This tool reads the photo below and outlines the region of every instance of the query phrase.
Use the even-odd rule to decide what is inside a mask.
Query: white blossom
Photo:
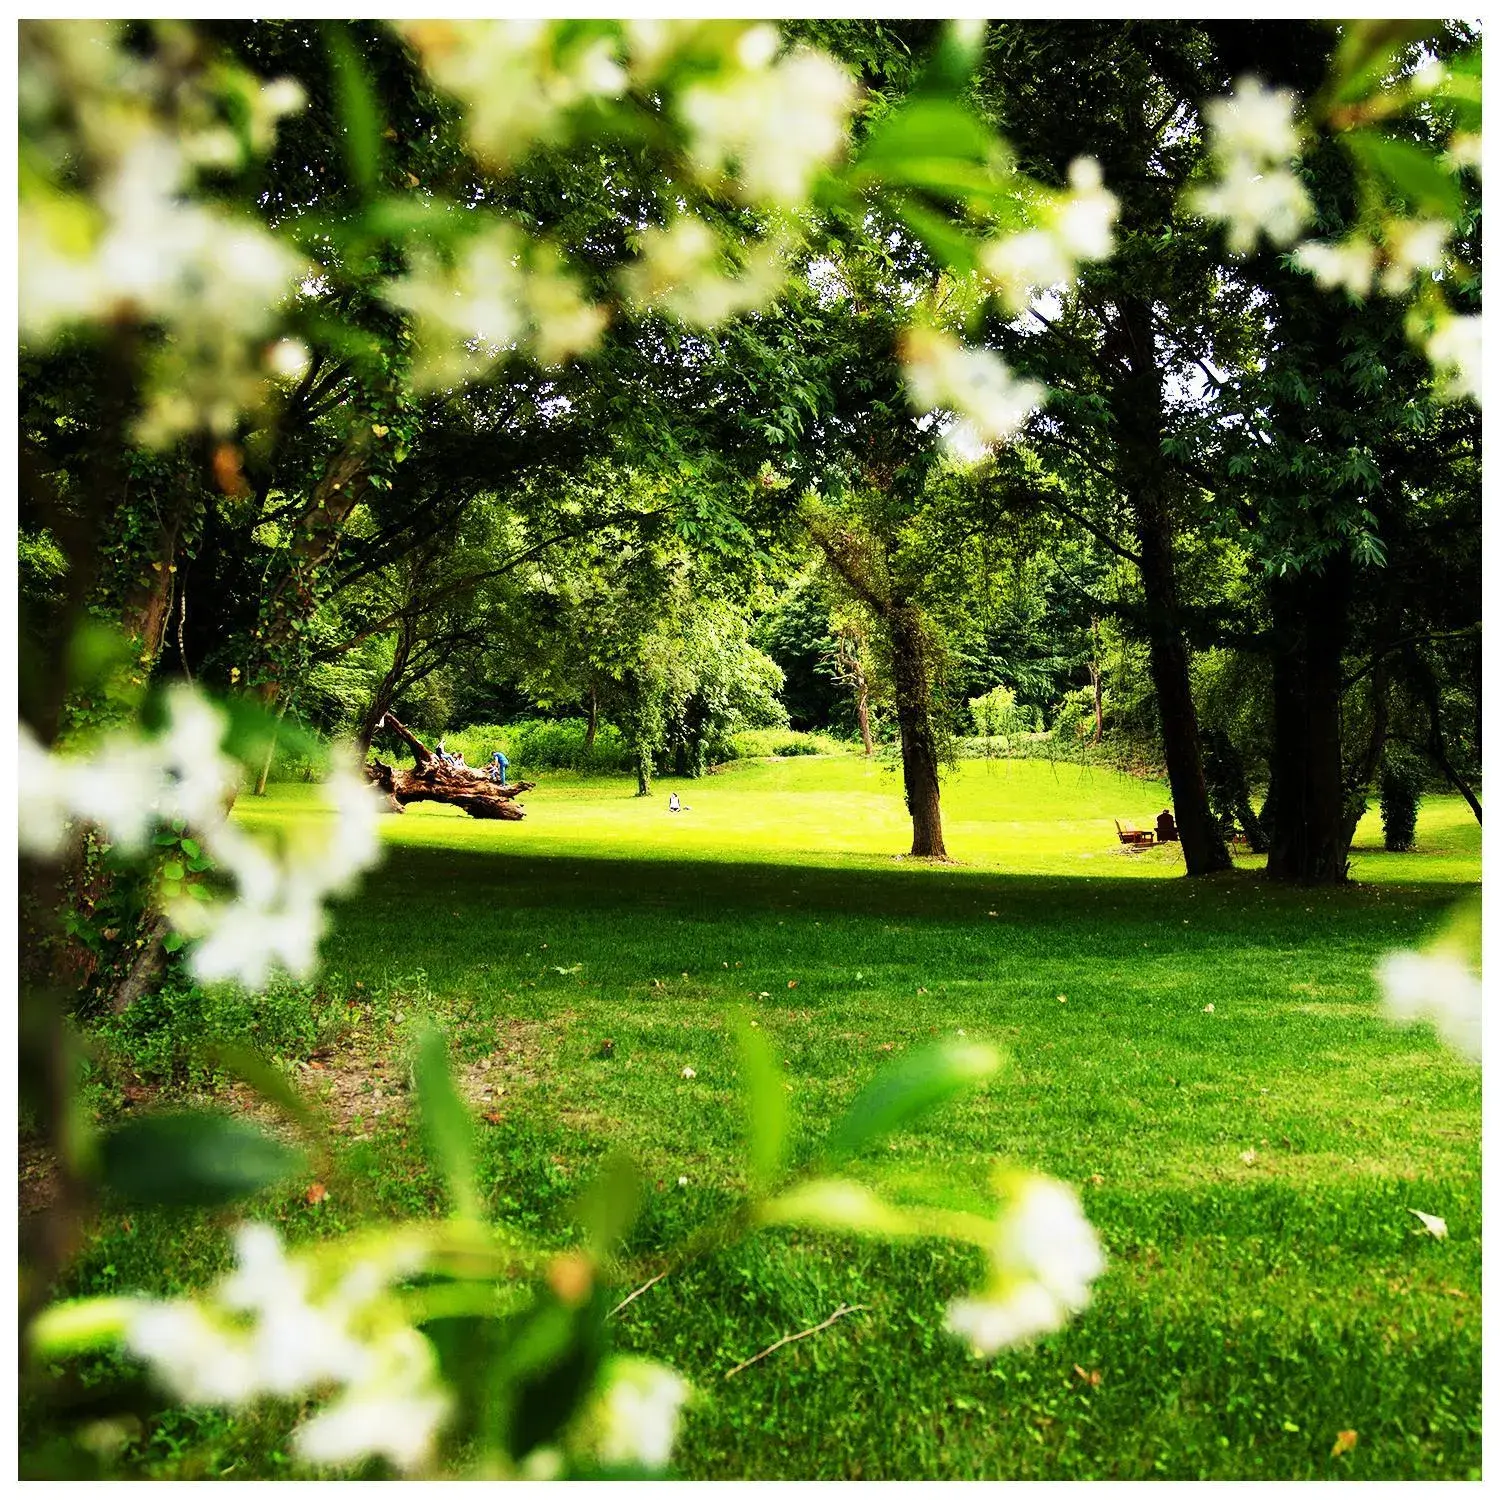
[[[1424,273],[1438,269],[1442,266],[1451,229],[1450,224],[1437,220],[1393,219],[1386,221],[1383,230],[1386,253],[1386,265],[1381,278],[1382,289],[1394,296],[1404,292]]]
[[[1068,1307],[1039,1282],[1021,1282],[1004,1295],[991,1298],[956,1298],[947,1308],[944,1329],[966,1340],[976,1356],[991,1356],[1005,1348],[1014,1347],[1061,1328],[1070,1316]]]
[[[282,379],[296,380],[302,378],[311,362],[311,353],[301,340],[282,339],[275,342],[267,352],[265,362],[271,373]]]
[[[1117,198],[1104,188],[1102,170],[1095,158],[1079,157],[1070,164],[1069,175],[1071,191],[1055,209],[1055,227],[1058,238],[1077,261],[1106,259],[1113,251],[1114,239],[1113,230],[1119,207]]]
[[[1219,180],[1193,194],[1193,206],[1205,217],[1222,221],[1226,225],[1228,246],[1234,253],[1249,253],[1262,233],[1275,244],[1286,245],[1294,241],[1312,214],[1311,201],[1301,181],[1287,168],[1260,170],[1241,157],[1227,164]]]
[[[1440,950],[1433,952],[1396,951],[1385,956],[1376,971],[1388,1015],[1403,1023],[1429,1019],[1447,1043],[1468,1058],[1478,1061],[1482,1054],[1482,991],[1480,979],[1474,969],[1456,954]]]
[[[1058,1328],[1090,1302],[1091,1284],[1107,1266],[1096,1233],[1084,1215],[1076,1192],[1065,1184],[1043,1177],[1026,1177],[1014,1188],[998,1223],[990,1252],[990,1274],[984,1294],[950,1303],[945,1327],[968,1340],[976,1355],[989,1355]]]
[[[773,63],[761,34],[770,28],[755,28],[742,39],[739,60],[744,68],[686,88],[678,101],[677,110],[689,129],[689,153],[703,174],[714,177],[734,169],[734,179],[743,196],[753,202],[794,206],[804,200],[815,174],[842,149],[855,96],[854,82],[843,67],[822,53],[803,48]]]
[[[1362,298],[1368,295],[1373,284],[1377,260],[1376,246],[1368,239],[1357,235],[1341,241],[1306,241],[1296,248],[1294,256],[1299,266],[1313,275],[1319,286],[1327,290],[1342,286],[1355,295]]]
[[[618,97],[630,82],[616,55],[614,39],[598,36],[566,46],[560,23],[534,20],[433,20],[396,23],[404,36],[415,46],[433,80],[464,103],[464,128],[476,151],[498,165],[509,166],[534,145],[558,137],[567,111],[589,99]]]
[[[413,1327],[371,1315],[373,1305],[389,1284],[419,1267],[420,1258],[409,1245],[394,1255],[357,1261],[330,1291],[316,1289],[311,1265],[287,1254],[270,1226],[248,1224],[235,1232],[237,1266],[201,1300],[145,1301],[128,1316],[125,1345],[177,1399],[189,1403],[238,1407],[265,1396],[298,1397],[333,1387],[332,1399],[293,1433],[294,1452],[310,1463],[343,1465],[381,1456],[403,1471],[419,1469],[431,1459],[436,1436],[451,1409],[430,1343]]]
[[[1426,346],[1429,359],[1441,377],[1440,393],[1444,399],[1453,400],[1467,397],[1482,406],[1482,318],[1476,315],[1451,315],[1441,320],[1427,338]]]
[[[902,350],[906,382],[912,403],[922,412],[946,407],[965,419],[974,439],[985,446],[1013,436],[1046,396],[1045,388],[1038,383],[1016,377],[1000,357],[987,349],[969,348],[937,329],[914,327],[905,334]]]
[[[1209,101],[1202,111],[1211,129],[1213,150],[1225,159],[1237,155],[1264,163],[1286,162],[1299,154],[1299,137],[1295,121],[1296,97],[1289,89],[1268,90],[1253,75],[1239,78],[1232,95]]]
[[[631,1357],[616,1357],[610,1361],[602,1377],[602,1387],[594,1396],[586,1426],[594,1440],[600,1462],[613,1466],[638,1466],[659,1470],[669,1462],[681,1420],[681,1410],[691,1391],[686,1381],[668,1366],[649,1360]]]
[[[1312,215],[1312,203],[1303,184],[1289,168],[1299,152],[1299,133],[1294,118],[1297,100],[1289,90],[1268,91],[1253,76],[1240,79],[1232,96],[1210,101],[1204,108],[1217,177],[1191,195],[1189,201],[1199,214],[1226,224],[1228,248],[1237,253],[1249,253],[1262,233],[1275,244],[1292,244]]]

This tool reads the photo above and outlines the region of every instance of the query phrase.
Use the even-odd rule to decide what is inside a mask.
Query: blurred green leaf
[[[1370,19],[1346,23],[1330,72],[1329,87],[1335,100],[1346,104],[1364,99],[1381,86],[1405,49],[1414,43],[1431,40],[1442,33],[1442,22],[1433,20]]]
[[[628,1233],[639,1211],[642,1188],[640,1174],[632,1161],[622,1153],[614,1152],[607,1158],[599,1174],[580,1195],[575,1207],[575,1216],[593,1253],[600,1258],[611,1256]]]
[[[764,1032],[750,1025],[748,1016],[741,1014],[736,1019],[740,1058],[740,1071],[744,1094],[748,1148],[752,1182],[763,1189],[773,1181],[785,1158],[791,1123],[784,1077]]]
[[[418,1038],[414,1068],[416,1091],[425,1136],[435,1165],[444,1177],[455,1214],[469,1219],[481,1217],[474,1175],[474,1146],[472,1118],[456,1090],[447,1062],[446,1041],[440,1032],[430,1027]]]
[[[375,95],[345,23],[333,23],[327,30],[328,48],[333,70],[336,108],[343,128],[344,152],[351,180],[363,196],[373,197],[377,189],[381,162],[381,126],[379,109]]]
[[[601,1287],[595,1287],[593,1295],[578,1307],[550,1298],[521,1319],[519,1331],[506,1349],[502,1366],[509,1419],[506,1448],[517,1459],[554,1439],[577,1412],[593,1386],[609,1347],[604,1318],[608,1306]]]
[[[234,1043],[220,1043],[213,1050],[213,1059],[225,1070],[251,1086],[261,1097],[274,1104],[308,1134],[320,1134],[320,1123],[317,1115],[291,1085],[290,1081],[259,1053],[249,1047]]]
[[[902,174],[915,169],[913,164],[943,161],[955,165],[963,163],[987,166],[998,144],[989,130],[959,103],[944,99],[918,99],[898,110],[875,127],[859,155],[857,167],[884,180],[911,181]]]
[[[825,1149],[824,1160],[833,1163],[852,1157],[890,1132],[929,1109],[968,1090],[993,1075],[1002,1063],[1002,1055],[990,1046],[948,1039],[918,1050],[891,1066],[861,1091],[842,1120],[835,1127]]]
[[[292,1174],[304,1164],[302,1155],[242,1121],[209,1110],[153,1115],[123,1125],[104,1136],[99,1147],[100,1177],[105,1189],[127,1202],[143,1206],[216,1206],[247,1197]]]
[[[830,1230],[883,1235],[898,1235],[911,1232],[911,1221],[901,1211],[886,1203],[864,1184],[839,1179],[823,1178],[799,1184],[765,1204],[758,1216],[762,1224],[795,1224]]]
[[[1383,179],[1415,212],[1452,220],[1462,210],[1463,194],[1461,187],[1432,153],[1409,141],[1397,139],[1373,130],[1354,130],[1341,137],[1365,168]]]

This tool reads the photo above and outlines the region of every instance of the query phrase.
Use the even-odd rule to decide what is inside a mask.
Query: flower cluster
[[[22,135],[29,170],[23,174],[19,220],[21,333],[25,340],[44,346],[66,327],[84,321],[153,323],[169,335],[153,356],[146,406],[136,434],[147,445],[163,445],[200,427],[224,435],[265,390],[264,350],[307,264],[254,219],[186,197],[202,168],[238,171],[246,163],[241,140],[218,122],[205,89],[177,81],[170,66],[133,59],[122,49],[117,26],[35,21],[22,27],[23,70]],[[289,78],[265,84],[225,73],[234,86],[251,151],[270,149],[278,120],[302,107],[302,89]],[[86,190],[62,186],[80,174]]]
[[[975,461],[986,453],[990,445],[1012,438],[1047,395],[1044,387],[1036,382],[1015,376],[1001,358],[989,350],[967,347],[949,335],[931,327],[916,326],[908,330],[901,343],[905,377],[912,404],[923,412],[944,408],[956,413],[959,420],[948,427],[944,438],[950,454],[960,460]]]
[[[475,152],[494,165],[508,169],[533,146],[554,140],[561,132],[565,113],[586,102],[618,98],[628,87],[628,76],[619,59],[616,37],[537,20],[427,20],[396,22],[397,28],[416,51],[432,80],[464,104],[464,127]]]
[[[1104,1271],[1106,1263],[1096,1234],[1084,1215],[1076,1192],[1064,1183],[1041,1177],[1002,1178],[999,1185],[1007,1200],[990,1248],[989,1280],[978,1297],[957,1299],[947,1308],[946,1329],[967,1340],[976,1356],[986,1356],[1058,1329],[1090,1302],[1090,1284]]]
[[[571,1444],[607,1467],[661,1469],[668,1463],[679,1431],[682,1409],[691,1393],[688,1383],[670,1367],[641,1357],[616,1356],[608,1362],[587,1407],[574,1428]]]
[[[1457,953],[1441,949],[1432,952],[1398,951],[1386,955],[1376,971],[1387,1013],[1402,1024],[1429,1019],[1445,1041],[1461,1054],[1477,1062],[1482,1056],[1482,988],[1478,972]]]
[[[1305,188],[1290,167],[1300,148],[1295,118],[1296,98],[1289,90],[1267,90],[1255,77],[1240,78],[1232,95],[1206,103],[1203,111],[1210,129],[1211,147],[1217,178],[1195,192],[1190,200],[1198,213],[1226,225],[1229,248],[1236,253],[1249,253],[1262,235],[1279,246],[1294,242],[1312,215],[1312,205]]]
[[[24,725],[20,730],[18,835],[22,853],[53,858],[66,847],[71,819],[92,824],[125,853],[140,852],[156,827],[180,820],[216,867],[235,880],[233,900],[201,899],[203,886],[190,886],[168,896],[167,913],[179,934],[199,941],[189,957],[192,970],[203,980],[236,979],[253,989],[262,987],[276,963],[299,976],[312,972],[324,923],[323,903],[379,860],[378,801],[366,782],[351,767],[336,767],[323,789],[336,817],[330,836],[293,839],[277,854],[230,822],[227,809],[241,771],[221,750],[226,721],[223,712],[189,687],[177,686],[168,697],[166,726],[159,736],[148,740],[123,730],[110,733],[88,757],[48,753]]]
[[[1069,168],[1070,192],[1053,196],[1040,208],[1038,226],[987,243],[980,257],[981,268],[1012,312],[1023,311],[1037,292],[1072,284],[1080,262],[1105,259],[1112,253],[1118,201],[1104,186],[1101,167],[1093,158],[1077,158]]]
[[[543,366],[554,366],[593,348],[608,319],[605,310],[586,299],[576,278],[565,269],[555,247],[528,240],[511,225],[499,223],[471,238],[460,248],[452,264],[444,264],[429,253],[416,252],[409,275],[391,284],[387,299],[413,314],[419,329],[417,379],[430,387],[482,374],[490,366],[525,347]]]
[[[772,25],[757,25],[738,37],[729,63],[714,76],[685,88],[677,102],[677,113],[688,128],[688,154],[700,173],[711,179],[732,173],[732,187],[744,201],[760,206],[794,207],[805,201],[815,175],[842,149],[855,96],[854,81],[843,67],[823,53],[802,47],[778,59],[779,35]]]
[[[235,1234],[237,1268],[201,1300],[142,1301],[127,1314],[124,1347],[144,1362],[175,1399],[186,1404],[241,1406],[265,1396],[298,1397],[333,1388],[337,1394],[293,1433],[293,1451],[311,1464],[348,1465],[379,1456],[405,1472],[430,1462],[436,1437],[452,1403],[439,1381],[436,1357],[429,1343],[388,1305],[387,1288],[421,1269],[421,1253],[399,1241],[383,1256],[356,1260],[335,1279],[318,1281],[311,1263],[286,1256],[274,1228],[246,1223]]]
[[[621,275],[627,296],[639,306],[651,306],[691,325],[711,326],[771,300],[785,280],[782,244],[775,238],[762,243],[749,254],[743,272],[732,276],[720,268],[725,246],[701,218],[683,213],[661,228],[651,228],[640,237],[640,258]]]

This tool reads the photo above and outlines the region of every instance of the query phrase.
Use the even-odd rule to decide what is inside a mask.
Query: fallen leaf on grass
[[[583,964],[579,963],[569,967],[552,966],[555,972],[561,975],[571,975],[580,972]]]
[[[482,1118],[490,1124],[497,1125],[503,1122],[504,1117],[499,1111],[490,1111],[483,1114]]]
[[[793,980],[789,981],[788,980],[787,989],[793,989],[797,987],[798,981]]]
[[[1240,1159],[1244,1163],[1248,1165],[1254,1164],[1258,1159],[1258,1153],[1252,1148],[1241,1153]]]
[[[328,1190],[324,1184],[315,1181],[307,1188],[305,1196],[308,1204],[318,1204],[328,1197]]]
[[[1331,1451],[1330,1457],[1338,1457],[1350,1451],[1356,1446],[1358,1439],[1358,1434],[1356,1430],[1340,1430]]]
[[[1418,1218],[1427,1232],[1437,1239],[1446,1239],[1448,1235],[1448,1230],[1445,1220],[1440,1217],[1409,1208],[1408,1212]]]
[[[681,1072],[681,1076],[686,1079],[693,1079],[696,1075],[695,1070],[689,1066],[685,1066]]]
[[[1092,1387],[1098,1387],[1101,1382],[1102,1376],[1099,1370],[1086,1371],[1081,1365],[1075,1363],[1074,1370],[1080,1379],[1084,1381]]]

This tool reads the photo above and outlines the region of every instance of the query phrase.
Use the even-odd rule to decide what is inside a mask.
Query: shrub
[[[1414,846],[1417,815],[1423,789],[1424,778],[1420,762],[1408,752],[1396,747],[1388,747],[1382,763],[1379,792],[1385,849],[1392,852],[1410,851]]]
[[[728,738],[725,758],[730,760],[765,757],[788,757],[829,754],[849,754],[853,748],[850,744],[829,734],[815,731],[790,731],[784,728],[739,731]]]

